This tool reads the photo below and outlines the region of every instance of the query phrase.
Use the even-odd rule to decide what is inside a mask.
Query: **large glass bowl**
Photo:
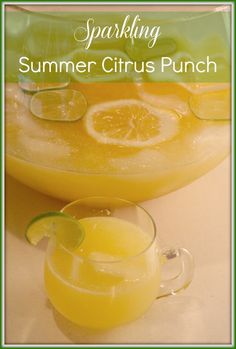
[[[8,173],[23,183],[46,194],[68,200],[91,196],[115,196],[134,201],[139,201],[159,196],[184,186],[213,168],[226,157],[230,149],[230,126],[228,120],[210,118],[199,118],[191,108],[190,101],[194,94],[229,90],[229,83],[188,83],[179,81],[173,82],[142,82],[142,78],[134,81],[109,82],[77,81],[71,77],[70,84],[64,88],[82,91],[90,108],[100,103],[129,99],[148,104],[153,108],[170,110],[176,114],[180,131],[169,140],[150,146],[138,147],[119,144],[110,144],[92,137],[86,128],[86,116],[75,122],[61,122],[37,119],[30,111],[30,100],[35,93],[23,90],[13,76],[6,84],[6,168]],[[24,8],[9,6],[9,11],[16,13],[16,21],[13,26],[14,16],[6,23],[6,64],[10,65],[12,56],[29,54],[38,58],[49,52],[48,57],[62,56],[78,49],[77,43],[69,37],[64,29],[78,18],[80,22],[86,19],[84,11],[81,19],[81,7],[68,7],[62,12],[62,7],[50,8],[51,14],[42,12],[35,6]],[[183,7],[173,26],[168,18],[163,23],[163,27],[169,38],[177,43],[175,54],[184,50],[189,54],[202,45],[206,45],[211,35],[204,39],[204,23],[209,23],[216,11],[212,6],[209,13],[195,16]],[[130,55],[129,43],[122,40],[116,48],[117,42],[101,43],[97,40],[95,50],[118,50]],[[112,8],[113,18],[107,13],[109,6],[97,16],[101,23],[105,20],[119,20],[120,14]],[[225,8],[217,8],[218,12],[222,12],[222,21],[218,23],[220,35],[227,37],[227,27],[225,23]],[[196,47],[192,46],[187,27],[190,22],[193,29],[191,33],[195,38],[202,38]],[[152,21],[161,8],[152,6]],[[24,14],[19,20],[17,16],[19,12]],[[40,30],[41,40],[36,41]],[[44,6],[43,10],[49,12],[49,8]],[[125,7],[126,12],[133,9]],[[124,8],[116,8],[124,12]],[[216,32],[211,33],[216,38]]]

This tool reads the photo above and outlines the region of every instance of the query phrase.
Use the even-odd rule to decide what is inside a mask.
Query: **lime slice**
[[[189,104],[190,108],[194,115],[200,119],[207,120],[229,120],[231,115],[230,104],[230,88],[225,90],[221,90],[201,93],[192,95],[189,100]]]
[[[68,249],[76,249],[80,245],[84,238],[85,234],[82,226],[77,219],[74,219],[73,217],[61,212],[55,211],[43,213],[33,218],[31,222],[27,226],[25,235],[27,240],[33,245],[37,245],[44,237],[50,237],[55,235],[58,242]]]
[[[33,92],[32,93],[41,91],[46,90],[62,89],[68,86],[70,82],[70,79],[68,75],[64,74],[61,76],[60,81],[58,77],[55,78],[55,81],[50,81],[50,79],[47,74],[43,74],[41,73],[39,77],[35,78],[29,75],[24,76],[20,75],[18,78],[19,82],[18,83],[20,87],[23,91],[29,92]]]
[[[45,91],[39,92],[34,95],[31,100],[30,107],[31,112],[37,117],[41,119],[49,120],[54,121],[76,121],[80,119],[85,113],[87,109],[87,102],[84,96],[80,91],[69,89],[65,89],[61,90],[57,90]]]

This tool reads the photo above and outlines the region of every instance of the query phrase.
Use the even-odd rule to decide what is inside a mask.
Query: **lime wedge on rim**
[[[27,240],[33,245],[37,245],[44,237],[50,237],[54,235],[59,243],[60,243],[66,248],[71,250],[77,248],[81,244],[83,240],[85,235],[84,230],[82,226],[77,219],[64,213],[57,211],[43,213],[33,218],[27,227],[25,235]]]

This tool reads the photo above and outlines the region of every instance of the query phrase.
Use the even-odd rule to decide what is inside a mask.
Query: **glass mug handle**
[[[161,265],[168,265],[172,259],[179,259],[181,265],[176,275],[172,276],[171,278],[165,279],[161,279],[159,295],[156,297],[158,298],[170,295],[174,295],[179,291],[187,287],[191,283],[193,275],[194,265],[193,257],[187,249],[183,248],[168,248],[170,249],[165,249],[160,252],[160,257]]]

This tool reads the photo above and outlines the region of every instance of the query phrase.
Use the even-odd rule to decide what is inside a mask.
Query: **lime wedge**
[[[31,222],[27,226],[25,235],[27,240],[33,245],[37,245],[44,237],[50,237],[55,235],[58,242],[62,244],[66,248],[71,250],[76,248],[80,245],[84,238],[85,234],[82,226],[77,219],[74,219],[73,217],[61,212],[55,211],[51,212],[46,212],[39,215],[33,218]]]

